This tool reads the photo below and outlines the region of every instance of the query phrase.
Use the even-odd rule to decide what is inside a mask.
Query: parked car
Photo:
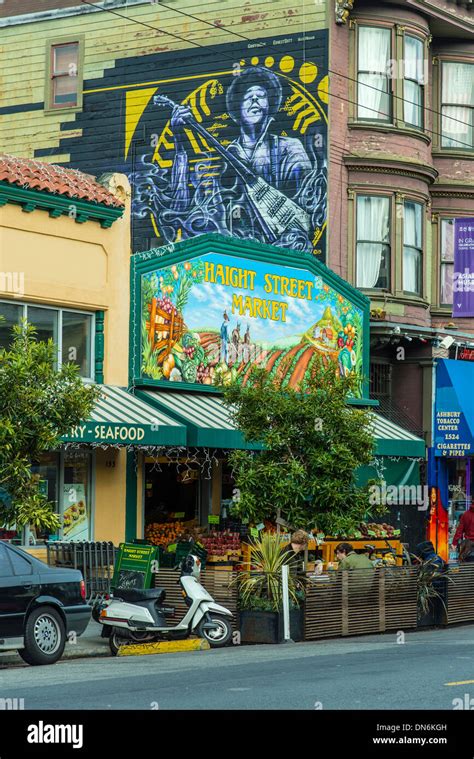
[[[16,547],[0,541],[0,651],[17,650],[25,662],[32,665],[53,664],[61,657],[69,634],[82,635],[91,617],[91,608],[86,602],[86,588],[81,572],[74,569],[51,567]]]

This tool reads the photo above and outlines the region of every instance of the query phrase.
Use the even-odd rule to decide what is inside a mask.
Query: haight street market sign
[[[280,378],[283,387],[297,388],[308,374],[319,355],[340,376],[354,373],[359,379],[357,397],[367,396],[364,379],[367,375],[369,300],[310,256],[219,235],[203,235],[198,238],[161,249],[135,254],[132,261],[135,314],[133,329],[132,374],[135,384],[166,384],[174,387],[197,386],[211,390],[220,376],[224,382],[236,381],[246,385],[253,365],[259,365]]]

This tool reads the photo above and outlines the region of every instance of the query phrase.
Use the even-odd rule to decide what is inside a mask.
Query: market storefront
[[[144,537],[163,546],[194,525],[200,531],[218,524],[243,537],[254,533],[257,527],[233,523],[227,512],[235,490],[227,459],[228,450],[250,447],[234,426],[216,388],[217,379],[247,383],[253,365],[262,366],[281,377],[283,386],[297,387],[319,356],[340,375],[355,373],[358,379],[358,391],[348,402],[377,407],[368,397],[369,300],[310,256],[217,235],[206,235],[173,246],[135,254],[132,261],[132,290],[130,383],[136,398],[182,425],[186,431],[186,449],[161,450],[153,455],[139,454],[127,473],[127,538]],[[373,467],[359,473],[362,482],[375,475],[392,482],[420,485],[420,464],[425,454],[424,442],[376,413],[373,409],[374,430],[377,441]]]

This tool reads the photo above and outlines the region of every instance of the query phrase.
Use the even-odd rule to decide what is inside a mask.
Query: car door
[[[24,619],[28,606],[35,596],[37,587],[32,565],[21,553],[15,551],[5,544],[0,543],[0,638],[19,637],[23,635]]]

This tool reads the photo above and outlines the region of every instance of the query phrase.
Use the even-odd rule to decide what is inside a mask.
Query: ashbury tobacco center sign
[[[244,385],[248,382],[253,365],[257,365],[280,378],[283,386],[297,388],[320,358],[340,376],[354,375],[359,379],[357,396],[366,395],[363,377],[367,375],[368,300],[310,255],[219,235],[204,235],[164,248],[137,254],[132,258],[133,296],[136,305],[133,338],[132,374],[135,384],[166,384],[175,386],[215,386],[221,377],[224,382],[236,381]]]

